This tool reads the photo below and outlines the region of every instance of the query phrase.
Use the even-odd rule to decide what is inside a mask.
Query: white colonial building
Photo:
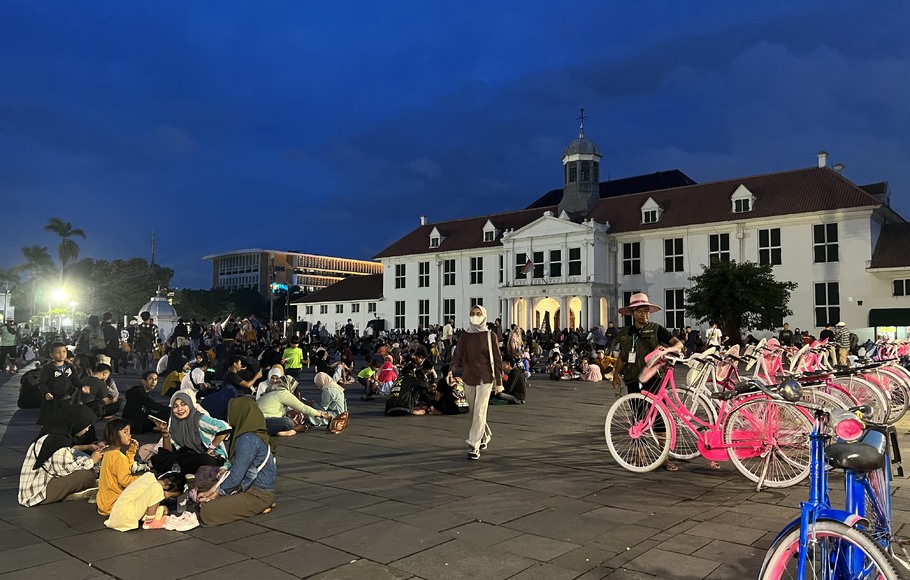
[[[690,278],[713,260],[750,261],[772,265],[775,278],[799,284],[791,299],[791,327],[812,330],[842,320],[863,338],[878,330],[904,336],[910,321],[910,228],[890,207],[888,182],[859,186],[845,178],[842,166],[829,167],[826,152],[809,168],[698,184],[677,170],[599,183],[601,155],[597,144],[585,138],[583,128],[578,138],[570,143],[563,155],[563,189],[549,192],[524,210],[437,222],[421,217],[419,226],[375,256],[383,264],[382,291],[374,313],[389,328],[414,329],[454,318],[461,327],[472,304],[483,304],[491,319],[500,317],[505,327],[515,323],[524,328],[587,328],[613,321],[622,326],[616,312],[633,292],[644,291],[665,310],[651,318],[673,328],[698,325],[684,315],[685,290],[691,285]],[[309,297],[314,310],[324,304],[329,313],[334,305],[326,289]],[[298,318],[314,323],[320,316],[298,310]]]

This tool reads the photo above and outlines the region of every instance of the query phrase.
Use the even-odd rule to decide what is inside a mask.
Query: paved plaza
[[[610,385],[533,379],[525,406],[490,406],[490,419],[495,437],[479,462],[465,460],[469,416],[384,417],[382,401],[361,402],[357,388],[347,393],[352,419],[346,432],[336,437],[321,430],[278,441],[278,507],[272,513],[221,527],[196,529],[187,533],[160,530],[120,533],[106,529],[92,505],[78,501],[23,509],[16,501],[18,475],[24,451],[37,434],[37,411],[16,409],[18,375],[0,386],[0,578],[122,578],[127,579],[212,578],[426,579],[542,580],[620,578],[737,579],[755,577],[765,551],[778,530],[797,513],[797,503],[808,495],[806,487],[758,492],[727,463],[714,472],[703,459],[680,464],[680,471],[634,474],[614,465],[604,442],[603,420],[614,397]],[[902,524],[910,520],[910,497],[901,478],[895,484],[894,518]],[[119,376],[121,391],[139,382],[135,376]],[[312,385],[312,372],[301,377],[304,385]],[[901,442],[906,443],[906,425],[901,426]]]

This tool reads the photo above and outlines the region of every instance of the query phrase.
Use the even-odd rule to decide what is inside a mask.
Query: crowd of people
[[[633,393],[649,385],[638,382],[646,354],[659,347],[689,352],[730,340],[712,323],[703,341],[693,329],[671,331],[648,319],[659,308],[638,292],[619,313],[631,317],[634,323],[619,330],[612,323],[590,330],[526,331],[514,325],[504,331],[500,320],[489,322],[483,306],[471,307],[465,329],[456,329],[454,321],[409,332],[354,332],[351,322],[333,335],[320,325],[286,338],[275,329],[246,318],[209,325],[194,320],[180,321],[171,336],[161,338],[153,318],[145,312],[129,330],[113,326],[111,313],[89,317],[87,327],[46,345],[32,344],[36,359],[45,354],[48,360],[24,376],[22,385],[31,384],[38,398],[40,434],[27,450],[20,473],[19,502],[28,507],[71,499],[91,499],[108,527],[119,531],[162,528],[184,530],[200,525],[219,525],[269,511],[275,506],[276,465],[274,437],[293,437],[318,427],[341,433],[348,421],[346,388],[355,388],[364,401],[382,400],[385,416],[471,414],[467,459],[478,460],[494,435],[486,419],[489,405],[525,405],[533,371],[554,379],[612,383],[618,394],[623,386]],[[22,361],[22,332],[9,322],[0,337],[5,362]],[[825,329],[838,356],[850,352],[852,336],[842,323]],[[300,384],[305,369],[311,369],[318,401],[307,400]],[[121,379],[136,372],[140,381],[122,394],[113,375]],[[801,335],[785,325],[779,336],[783,344],[795,344]],[[148,435],[157,440],[141,446],[136,436]],[[96,431],[98,421],[104,425],[101,438]]]

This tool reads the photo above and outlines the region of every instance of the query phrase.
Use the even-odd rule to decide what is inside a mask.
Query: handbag
[[[295,427],[307,426],[306,418],[305,418],[304,414],[299,411],[292,409],[287,411],[285,416],[293,421]]]
[[[327,428],[328,432],[332,434],[339,434],[346,429],[349,419],[349,413],[346,411],[331,419]]]

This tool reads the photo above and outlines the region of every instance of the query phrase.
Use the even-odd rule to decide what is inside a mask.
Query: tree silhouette
[[[64,271],[67,264],[76,261],[79,255],[79,246],[72,238],[76,236],[86,238],[85,232],[81,229],[73,228],[71,223],[63,221],[59,218],[50,218],[44,229],[55,234],[62,239],[58,247],[58,253],[60,273],[60,281],[63,282]]]
[[[788,306],[790,294],[798,285],[791,281],[776,282],[770,265],[759,265],[752,262],[716,261],[709,266],[702,265],[703,271],[701,275],[688,278],[694,284],[686,293],[686,315],[697,319],[699,323],[714,321],[730,339],[729,345],[741,343],[741,331],[745,329],[762,330],[773,330],[782,324],[784,318],[792,314]]]
[[[30,315],[34,316],[36,311],[37,291],[37,282],[38,278],[50,273],[54,270],[54,264],[47,247],[35,245],[21,248],[25,263],[16,268],[21,272],[29,272],[29,282],[32,298]]]

